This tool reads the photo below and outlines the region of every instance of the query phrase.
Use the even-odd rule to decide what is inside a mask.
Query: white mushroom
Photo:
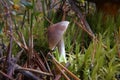
[[[65,62],[66,64],[66,58],[65,47],[63,37],[63,35],[67,28],[69,23],[68,21],[61,21],[61,22],[51,25],[48,29],[48,33],[47,31],[48,37],[48,42],[50,50],[54,50],[56,46],[57,48],[58,46],[58,50],[60,54],[59,62],[60,61],[61,62]]]

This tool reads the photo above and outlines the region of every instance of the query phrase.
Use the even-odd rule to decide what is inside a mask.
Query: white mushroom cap
[[[62,39],[63,35],[67,28],[69,23],[69,21],[63,21],[59,22],[50,26],[48,29],[47,35],[48,33],[48,39],[49,47],[51,50],[55,50],[54,49],[60,40]]]

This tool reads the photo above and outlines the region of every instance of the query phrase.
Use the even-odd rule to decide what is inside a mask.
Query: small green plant
[[[115,28],[111,26],[114,26],[119,24],[114,22],[114,18],[110,18],[110,16],[107,17],[107,20],[104,24],[102,21],[102,16],[101,14],[97,14],[99,17],[98,18],[93,16],[91,19],[90,24],[94,25],[91,27],[96,26],[98,26],[92,30],[97,29],[93,32],[97,31],[96,34],[97,34],[98,42],[95,42],[93,39],[92,43],[91,41],[87,48],[84,47],[84,52],[85,53],[81,52],[81,45],[80,40],[81,36],[80,35],[82,34],[77,35],[76,40],[75,38],[75,43],[74,47],[71,51],[71,52],[68,52],[68,62],[72,63],[71,64],[69,67],[69,71],[70,70],[83,80],[112,80],[117,79],[115,75],[119,73],[120,63],[119,65],[120,59],[118,57],[118,53],[116,44],[118,44],[115,41],[116,37],[112,35],[114,35],[114,31],[118,31],[118,26]],[[72,40],[71,36],[66,36],[66,43],[67,47],[69,45],[70,48],[67,48],[68,51],[70,51],[70,50],[72,46],[70,45],[71,43],[72,42],[68,40]],[[69,29],[70,31],[74,32],[75,31],[75,27],[73,30],[73,31]],[[104,25],[106,29],[104,31],[103,27]],[[106,49],[103,45],[103,44],[106,45]],[[94,58],[92,58],[93,56],[94,53]],[[69,35],[69,32],[68,34],[65,35]],[[70,27],[71,29],[73,28],[71,27]],[[75,33],[71,33],[73,34]]]

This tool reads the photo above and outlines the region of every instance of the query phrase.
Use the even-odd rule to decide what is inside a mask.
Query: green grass
[[[73,23],[72,19],[70,20],[70,24],[64,36],[66,50],[68,61],[70,64],[71,65],[67,68],[76,75],[83,80],[115,80],[116,78],[116,74],[120,75],[119,74],[120,63],[119,65],[120,59],[118,58],[118,54],[115,39],[114,32],[117,32],[118,29],[113,26],[118,25],[120,24],[115,22],[114,23],[114,18],[108,17],[105,23],[102,22],[102,14],[96,14],[96,16],[90,16],[90,19],[91,21],[88,20],[92,28],[98,39],[98,40],[97,44],[94,40],[90,40],[90,39],[87,34],[82,32],[82,30]],[[48,46],[46,34],[46,30],[48,26],[46,26],[46,20],[37,20],[39,21],[34,21],[33,33],[34,37],[34,46],[35,50],[44,52],[47,52]],[[23,32],[27,42],[28,33],[28,29],[26,26],[24,30],[20,30]],[[57,60],[59,60],[59,57],[57,49],[56,49],[54,53]],[[106,45],[107,47],[108,48],[104,48],[102,44]],[[92,56],[94,52],[94,60],[92,60]],[[100,17],[95,17],[98,16]],[[84,37],[83,35],[84,33]],[[103,28],[104,27],[106,28]]]
[[[118,45],[115,40],[116,36],[114,36],[115,32],[117,32],[119,27],[119,23],[115,22],[117,21],[119,17],[118,17],[116,21],[115,20],[115,19],[108,16],[106,22],[102,22],[102,14],[98,14],[100,13],[96,14],[96,15],[100,17],[90,16],[90,20],[92,20],[89,22],[94,31],[97,36],[98,40],[98,43],[97,43],[94,41],[90,41],[90,45],[89,43],[87,47],[84,47],[84,53],[82,53],[81,48],[81,36],[80,31],[75,40],[75,45],[74,47],[68,56],[68,62],[72,63],[71,64],[71,66],[69,66],[69,70],[70,70],[83,80],[114,80],[116,79],[115,75],[119,73],[120,63],[119,65],[120,59],[118,57],[118,52],[116,44],[117,45]],[[68,41],[73,39],[71,37],[75,30],[75,26],[76,27],[75,25],[73,31],[69,29],[67,29],[71,31],[71,33],[69,33],[68,32],[66,37],[65,35],[66,42],[66,46],[69,47],[73,47],[71,44],[70,46],[71,42],[72,41]],[[94,64],[92,60],[92,55],[94,52],[95,49]],[[104,49],[103,44],[105,44],[107,48],[105,48]],[[69,48],[68,47],[66,51],[68,51],[71,49]],[[71,27],[70,27],[71,29],[73,28]],[[71,35],[69,36],[68,36],[69,34]],[[86,39],[85,41],[87,41]],[[116,25],[118,26],[115,26]]]

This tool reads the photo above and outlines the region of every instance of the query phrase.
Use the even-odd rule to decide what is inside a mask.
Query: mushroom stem
[[[64,43],[63,36],[62,38],[59,42],[57,46],[58,48],[59,54],[60,52],[59,62],[65,62],[66,63],[67,62],[66,57],[65,48],[65,44]]]
[[[59,62],[60,61],[61,62],[65,62],[66,64],[67,60],[66,61],[65,47],[63,37],[64,34],[68,26],[69,22],[70,21],[62,21],[60,22],[59,22],[55,24],[54,24],[49,27],[47,32],[48,36],[49,49],[52,50],[53,50],[57,47],[60,54]]]

